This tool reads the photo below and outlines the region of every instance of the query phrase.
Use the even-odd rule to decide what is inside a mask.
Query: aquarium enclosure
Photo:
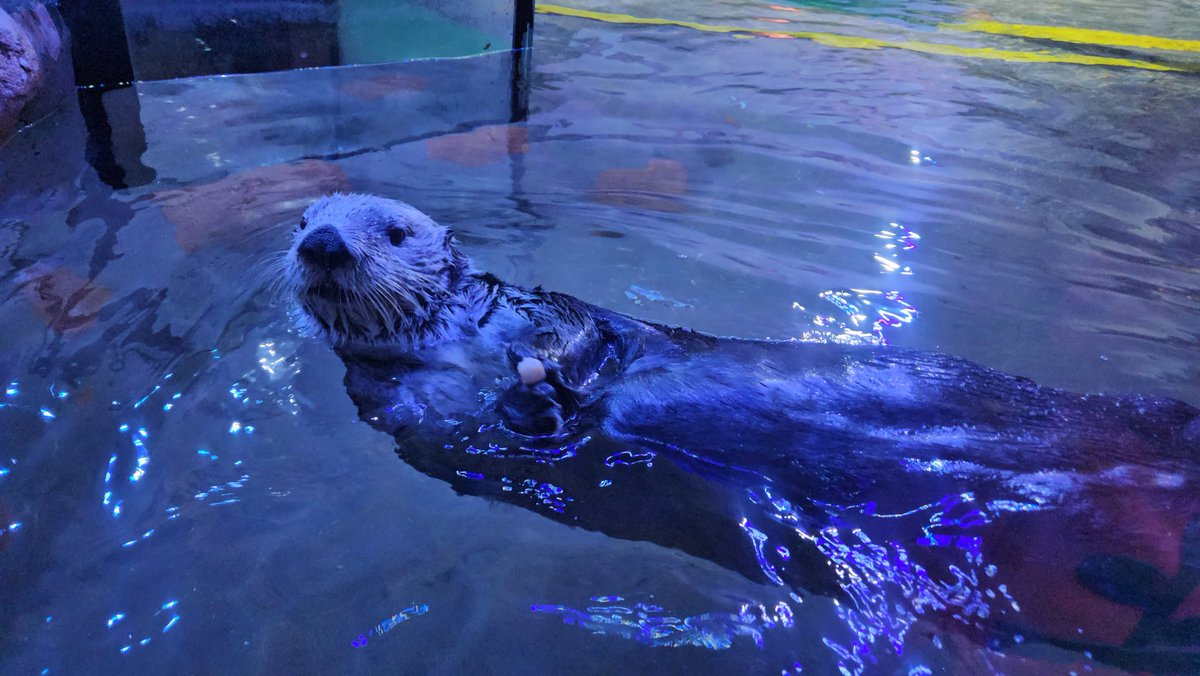
[[[137,116],[136,83],[202,76],[242,74],[479,55],[491,52],[506,53],[505,63],[493,64],[496,91],[473,90],[474,101],[461,100],[462,122],[520,120],[526,113],[526,55],[533,22],[533,2],[463,2],[459,3],[366,1],[360,2],[126,2],[103,0],[96,2],[63,2],[60,9],[70,42],[75,80],[96,160],[113,164],[96,168],[103,176],[120,183],[129,178],[117,159],[135,151],[112,147],[113,143],[143,144],[137,120],[127,120],[131,137],[110,134],[109,108],[119,109],[118,117]],[[135,167],[134,175],[148,176],[143,167]]]
[[[0,674],[1200,674],[1200,0],[553,0],[0,0]]]

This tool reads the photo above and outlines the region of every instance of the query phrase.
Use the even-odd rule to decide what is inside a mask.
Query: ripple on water
[[[139,84],[139,124],[146,134],[142,161],[156,169],[161,183],[114,193],[83,167],[81,118],[27,130],[3,148],[21,161],[0,164],[19,218],[0,218],[0,333],[13,352],[0,358],[0,549],[5,552],[3,644],[18,670],[43,669],[48,644],[71,666],[155,671],[162,641],[233,670],[257,650],[263,618],[251,611],[314,598],[321,611],[288,616],[287,650],[304,652],[331,623],[353,627],[367,611],[340,608],[324,583],[340,569],[277,574],[295,542],[326,551],[337,541],[367,580],[392,583],[401,603],[367,612],[375,626],[350,641],[404,643],[398,628],[435,626],[445,598],[403,587],[446,553],[428,533],[453,533],[483,515],[450,491],[426,490],[423,504],[387,500],[428,486],[411,471],[381,490],[379,466],[355,467],[358,421],[319,418],[340,389],[340,372],[303,384],[297,342],[270,293],[237,271],[285,246],[287,227],[311,194],[348,186],[405,198],[453,225],[481,267],[513,281],[568,292],[620,311],[719,333],[936,348],[1074,390],[1148,391],[1200,401],[1196,336],[1200,334],[1200,204],[1195,199],[1195,77],[1116,68],[989,61],[892,49],[848,49],[787,34],[801,30],[884,40],[944,41],[966,47],[1099,55],[1101,49],[938,28],[970,19],[959,6],[919,3],[827,7],[713,2],[677,6],[622,0],[579,7],[754,27],[753,37],[541,15],[529,120],[518,127],[479,117],[493,59]],[[1187,489],[1185,469],[1129,466],[1084,478],[1077,472],[1001,473],[963,461],[903,458],[896,465],[912,481],[901,508],[820,503],[776,485],[759,487],[725,514],[766,583],[788,580],[812,550],[838,572],[845,598],[805,619],[822,655],[854,673],[895,652],[920,659],[919,621],[939,608],[966,629],[1021,612],[1019,569],[990,555],[980,531],[1011,516],[1046,517],[1062,504],[1086,511],[1088,492],[1112,496],[1118,512],[1148,514],[1129,546],[1144,554],[1182,528],[1154,511],[1153,496]],[[566,580],[528,599],[529,587],[498,585],[446,612],[490,627],[510,619],[499,607],[571,625],[529,660],[578,651],[596,632],[655,647],[735,648],[800,641],[797,598],[767,600],[761,585],[692,573],[689,584],[728,583],[745,602],[705,605],[629,591],[598,595]],[[1097,27],[1163,35],[1188,29],[1179,6],[1160,2],[974,6],[1002,22],[1066,25],[1085,13]],[[581,509],[566,484],[462,470],[456,477],[514,495],[540,519]],[[515,537],[558,539],[558,526],[493,509],[486,517],[513,529],[477,529],[472,551],[498,552]],[[457,435],[446,451],[563,464],[579,461],[579,448],[530,449],[504,443],[467,448]],[[609,455],[599,485],[611,495],[664,460],[637,449]],[[439,624],[467,663],[493,657],[488,635]],[[588,541],[640,576],[651,556],[624,541]],[[443,571],[466,589],[488,577],[465,561]],[[216,628],[195,610],[233,599],[225,626]],[[376,543],[379,531],[433,548],[417,553]],[[344,655],[312,653],[312,669],[337,671]],[[452,89],[471,94],[469,125],[457,118]],[[380,496],[347,513],[359,482]],[[26,174],[57,180],[25,196]],[[229,578],[227,560],[265,562]],[[930,639],[940,654],[954,647],[949,629]],[[987,482],[993,494],[940,489]],[[594,560],[575,551],[579,578]],[[400,557],[416,576],[389,568]]]

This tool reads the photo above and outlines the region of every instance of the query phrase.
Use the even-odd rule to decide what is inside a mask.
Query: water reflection
[[[382,636],[394,629],[397,625],[429,612],[429,606],[425,604],[414,604],[392,615],[375,625],[366,634],[361,634],[351,642],[352,647],[360,648],[368,646],[370,637]]]
[[[712,425],[672,402],[680,421],[651,421],[645,429],[589,403],[568,442],[520,437],[504,430],[494,410],[497,390],[507,383],[501,371],[477,364],[483,386],[472,409],[397,406],[386,396],[402,385],[412,364],[347,359],[347,386],[364,420],[396,437],[402,460],[461,492],[515,504],[565,524],[681,550],[797,595],[828,597],[839,624],[823,628],[821,640],[848,674],[903,656],[913,629],[921,622],[982,645],[1014,644],[1030,636],[1068,647],[1084,646],[1119,665],[1140,661],[1138,630],[1159,650],[1177,645],[1176,629],[1124,629],[1094,611],[1121,605],[1140,583],[1104,562],[1128,560],[1132,551],[1146,551],[1138,523],[1125,519],[1121,506],[1140,497],[1146,478],[1158,483],[1160,508],[1190,521],[1200,515],[1200,501],[1192,495],[1200,478],[1185,456],[1195,445],[1184,428],[1197,412],[1179,402],[1072,395],[938,355],[813,344],[730,343],[724,348],[757,365],[804,358],[806,367],[782,371],[807,383],[800,405],[780,393],[779,406],[791,415],[750,435],[742,426],[721,427],[720,419],[742,413],[719,400],[705,402]],[[599,633],[615,633],[657,646],[694,645],[725,647],[748,628],[705,615],[694,620],[706,629],[636,610],[534,606]],[[834,352],[853,362],[844,374],[818,379],[820,355]],[[1071,534],[1045,549],[1021,549],[1031,532]],[[714,352],[723,344],[693,336]],[[1045,568],[1032,575],[1030,560]]]
[[[813,490],[837,482],[839,467],[808,462],[808,485],[774,471],[719,483],[728,472],[686,448],[654,448],[602,438],[546,447],[519,443],[460,418],[445,458],[405,446],[400,453],[436,481],[406,471],[347,409],[337,366],[299,345],[246,266],[277,248],[276,233],[318,191],[350,188],[409,197],[459,225],[489,270],[655,319],[719,332],[935,348],[1081,391],[1145,391],[1196,401],[1195,172],[1193,79],[1141,70],[970,60],[890,50],[845,50],[796,39],[741,39],[671,27],[648,29],[543,14],[529,125],[497,128],[493,111],[444,137],[478,101],[486,63],[434,64],[166,83],[128,90],[110,111],[140,110],[146,141],[121,160],[154,167],[155,184],[113,193],[84,164],[82,123],[72,110],[4,146],[0,228],[0,331],[11,350],[0,358],[0,601],[0,650],[10,671],[171,670],[180,659],[211,660],[212,668],[274,670],[343,669],[347,655],[436,672],[436,652],[486,660],[500,639],[522,648],[539,670],[564,669],[609,648],[559,621],[596,622],[612,636],[690,637],[722,651],[671,650],[663,670],[695,667],[695,652],[729,656],[692,670],[730,672],[768,661],[780,668],[904,671],[1104,669],[1091,658],[1136,669],[1195,672],[1198,535],[1194,469],[1188,462],[1157,464],[1136,444],[1121,463],[1041,466],[1046,457],[1021,446],[1006,469],[957,454],[902,456],[847,497]],[[839,9],[872,20],[869,36],[888,40],[963,18],[959,7],[910,4]],[[1141,34],[1185,29],[1178,7],[1152,4],[1093,8],[1096,24]],[[345,643],[417,597],[437,608],[360,652]],[[747,24],[773,33],[813,21],[832,34],[863,24],[789,7],[754,13],[794,22]],[[990,10],[1013,25],[1057,24],[1080,7],[1054,4]],[[740,23],[745,6],[714,2],[694,10],[716,25]],[[1030,48],[1021,38],[964,34],[954,38],[974,47]],[[647,670],[653,655],[606,652],[612,667]],[[982,438],[971,430],[926,430],[950,448]],[[662,549],[582,536],[562,524],[665,545]],[[442,486],[519,507],[507,511],[456,498]],[[782,600],[798,619],[792,627],[764,625]],[[624,626],[615,607],[646,613],[645,625]],[[1058,663],[1038,661],[1052,643],[1073,652]],[[644,2],[612,9],[650,17]]]
[[[686,616],[671,612],[652,602],[637,602],[618,596],[593,596],[588,607],[576,608],[562,605],[534,604],[530,609],[532,613],[559,616],[564,624],[577,626],[595,634],[613,635],[649,646],[674,648],[689,646],[718,650],[729,648],[738,637],[745,636],[758,646],[762,645],[764,631],[776,627],[789,628],[793,626],[793,613],[786,602],[781,601],[771,608],[761,605],[743,604],[737,613],[711,612]]]
[[[916,308],[907,301],[900,290],[887,290],[855,288],[843,290],[827,290],[820,293],[819,298],[831,304],[845,315],[844,319],[818,314],[811,321],[820,330],[803,332],[802,338],[808,340],[832,341],[849,344],[889,344],[888,335],[894,330],[914,321],[918,313]],[[916,248],[921,235],[895,222],[876,234],[876,238],[887,240],[883,252],[874,252],[873,257],[882,274],[897,273],[904,276],[914,275],[911,266],[904,264],[910,251]],[[797,303],[793,303],[793,309],[805,310]]]
[[[175,609],[180,603],[176,600],[168,600],[149,618],[136,618],[130,621],[140,626],[157,627],[161,624],[161,628],[157,631],[138,639],[133,631],[125,631],[123,640],[129,641],[118,648],[118,652],[123,655],[137,649],[144,648],[151,644],[154,634],[165,634],[175,627],[181,620],[181,616]],[[114,626],[126,619],[126,613],[116,613],[106,621],[108,630],[114,630]],[[120,629],[127,629],[127,627],[116,627]],[[117,635],[122,634],[118,630]]]

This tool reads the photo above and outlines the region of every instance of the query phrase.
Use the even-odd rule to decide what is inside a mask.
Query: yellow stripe
[[[1014,62],[1061,63],[1125,67],[1159,71],[1186,71],[1184,68],[1137,60],[1074,54],[1055,53],[1048,51],[1029,52],[966,47],[944,44],[913,41],[890,41],[817,32],[791,31],[704,24],[695,22],[609,13],[538,3],[535,8],[540,13],[589,19],[611,23],[683,27],[704,32],[733,34],[737,37],[748,35],[783,36],[811,40],[826,46],[854,49],[874,49],[893,48],[922,53],[999,60]]]
[[[1070,43],[1193,52],[1200,52],[1200,40],[1173,39],[1156,36],[1124,33],[1114,31],[1052,26],[1013,24],[989,21],[978,21],[956,24],[943,24],[938,27],[945,29],[1044,39]]]

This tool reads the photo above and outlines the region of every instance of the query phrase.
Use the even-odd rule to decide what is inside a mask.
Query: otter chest
[[[366,398],[371,402],[365,406],[379,422],[387,421],[394,428],[452,420],[466,420],[483,416],[492,394],[511,385],[513,376],[507,355],[509,332],[496,327],[482,331],[468,339],[426,348],[405,354],[402,358],[369,364],[347,359],[348,385],[355,393],[356,399]]]

